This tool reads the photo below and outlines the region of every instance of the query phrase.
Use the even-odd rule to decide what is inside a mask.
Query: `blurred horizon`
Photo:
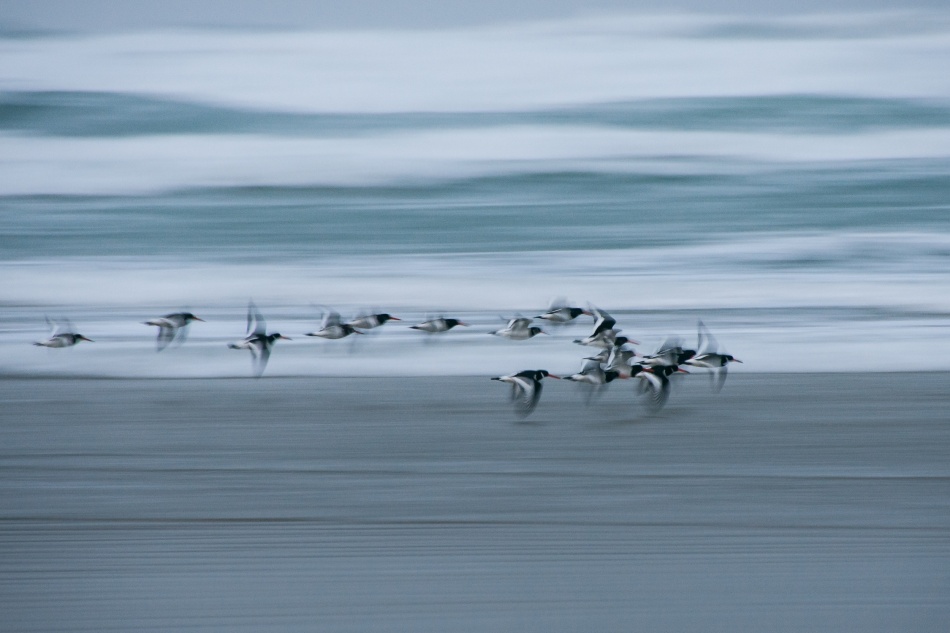
[[[403,29],[437,29],[582,18],[601,15],[648,14],[697,14],[757,17],[845,13],[851,14],[916,10],[944,10],[946,4],[938,0],[910,0],[897,6],[886,0],[802,0],[793,4],[772,1],[714,0],[487,0],[476,4],[462,0],[450,0],[433,5],[412,0],[366,0],[356,3],[342,3],[331,0],[207,0],[197,3],[184,0],[133,0],[117,3],[106,0],[87,0],[78,3],[67,0],[10,1],[0,5],[0,33],[101,33],[176,28],[214,28],[316,30]]]

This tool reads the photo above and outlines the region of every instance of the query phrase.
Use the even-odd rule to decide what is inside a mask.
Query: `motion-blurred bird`
[[[669,397],[670,389],[670,382],[668,376],[668,372],[663,368],[656,369],[639,365],[635,366],[633,377],[641,379],[640,388],[640,392],[647,407],[653,412],[659,411],[666,403]]]
[[[637,355],[636,351],[622,346],[616,346],[612,348],[604,351],[608,353],[604,362],[606,371],[616,371],[621,374],[621,377],[630,377],[633,363],[633,360]]]
[[[33,345],[51,348],[62,348],[74,346],[81,341],[94,342],[81,334],[74,332],[74,328],[68,319],[65,319],[61,322],[53,322],[46,316],[47,325],[50,327],[50,334],[48,338],[42,341],[33,342]]]
[[[610,348],[616,346],[621,346],[627,343],[639,344],[638,342],[625,336],[619,336],[620,329],[615,328],[617,321],[605,311],[599,309],[591,305],[589,312],[595,317],[595,321],[593,329],[590,335],[584,339],[575,340],[574,343],[582,345],[604,348]]]
[[[570,322],[582,315],[592,315],[589,311],[582,308],[569,306],[564,298],[558,298],[553,301],[546,312],[536,317],[547,321],[553,324],[565,324]]]
[[[641,364],[651,367],[677,366],[696,355],[694,350],[685,350],[682,346],[682,340],[678,337],[668,337],[657,349],[653,354],[645,355],[640,360]]]
[[[584,339],[580,339],[572,341],[576,344],[598,348],[610,351],[615,348],[624,346],[629,343],[637,344],[637,342],[625,336],[618,335],[616,330],[606,330],[594,335],[592,335]]]
[[[254,303],[249,301],[247,316],[247,335],[243,341],[228,344],[229,349],[249,349],[252,355],[252,365],[256,376],[259,377],[263,374],[269,359],[271,348],[277,339],[292,340],[278,333],[266,334],[266,322]]]
[[[190,312],[180,312],[176,313],[167,314],[161,317],[144,322],[145,325],[156,326],[159,328],[157,336],[157,351],[162,351],[170,344],[175,341],[182,344],[186,338],[189,324],[193,321],[204,321]]]
[[[536,408],[542,392],[542,380],[547,377],[558,379],[559,377],[552,374],[546,370],[525,370],[515,374],[490,378],[493,380],[501,381],[511,385],[510,399],[515,405],[515,411],[522,417],[526,417]]]
[[[617,322],[614,318],[605,311],[599,309],[591,305],[590,308],[590,313],[594,316],[595,320],[594,327],[591,336],[596,335],[608,330],[613,330]]]
[[[430,333],[440,333],[445,332],[457,326],[466,326],[469,325],[457,319],[451,318],[438,317],[438,318],[427,320],[416,325],[411,326],[409,328]]]
[[[714,392],[720,392],[727,377],[727,367],[730,362],[743,362],[729,354],[721,353],[717,341],[708,330],[702,321],[698,321],[698,330],[699,348],[694,356],[684,361],[684,364],[694,367],[710,369],[711,386]]]
[[[572,375],[563,377],[564,380],[572,381],[584,385],[588,386],[589,390],[586,395],[585,400],[585,404],[590,404],[594,396],[603,393],[607,384],[619,378],[623,378],[620,372],[612,370],[604,370],[599,362],[590,360],[586,360],[580,371]]]
[[[346,323],[348,325],[359,330],[369,330],[380,326],[390,321],[400,321],[400,319],[387,313],[374,314],[359,316]]]
[[[513,340],[527,340],[539,334],[547,334],[539,327],[530,325],[532,319],[524,317],[517,317],[509,320],[505,328],[491,332],[491,334],[501,337]]]
[[[363,334],[352,325],[348,323],[342,323],[340,316],[336,311],[327,311],[324,314],[320,330],[312,332],[306,333],[306,336],[326,338],[326,339],[335,340],[343,338],[352,334]]]

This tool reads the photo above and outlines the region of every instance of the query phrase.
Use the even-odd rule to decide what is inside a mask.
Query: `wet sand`
[[[507,405],[505,387],[484,378],[130,380],[0,378],[0,630],[7,631],[731,631],[943,631],[950,618],[950,373],[896,374],[762,375],[734,374],[721,394],[711,395],[702,376],[686,377],[661,413],[652,416],[636,404],[629,384],[616,384],[588,408],[571,384],[549,381],[535,414],[521,422]]]

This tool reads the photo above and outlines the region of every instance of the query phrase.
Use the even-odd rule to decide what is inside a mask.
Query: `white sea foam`
[[[627,309],[741,309],[787,307],[869,306],[950,311],[950,297],[939,288],[950,280],[945,262],[950,250],[950,236],[908,232],[900,234],[848,233],[757,234],[733,240],[720,239],[706,243],[613,250],[419,255],[340,256],[241,264],[186,259],[91,258],[35,259],[0,263],[4,303],[15,306],[70,305],[85,307],[179,304],[241,305],[250,294],[280,305],[312,302],[357,305],[369,303],[414,310],[436,307],[464,310],[525,308],[525,287],[532,288],[535,307],[548,297],[566,294]]]
[[[554,296],[567,295],[583,305],[587,300],[614,313],[626,332],[652,350],[669,333],[693,341],[697,317],[709,321],[727,350],[747,362],[736,371],[785,371],[950,369],[950,339],[941,335],[950,309],[950,274],[943,263],[950,244],[946,236],[920,234],[776,235],[690,247],[667,247],[635,250],[341,258],[253,265],[107,259],[103,258],[9,263],[2,266],[6,322],[0,333],[4,373],[189,376],[246,375],[250,360],[223,345],[244,335],[244,305],[252,295],[268,317],[269,327],[299,340],[281,343],[269,372],[275,375],[400,375],[497,373],[536,365],[559,371],[575,370],[586,350],[570,343],[590,327],[587,321],[565,328],[550,328],[553,335],[515,344],[489,336],[505,316],[538,314]],[[365,309],[386,310],[406,320],[355,342],[305,339],[301,334],[314,328],[325,306],[349,316]],[[154,330],[140,323],[149,317],[185,306],[209,321],[194,325],[187,345],[169,354],[154,356]],[[45,334],[44,313],[70,316],[80,331],[98,342],[56,356],[28,345]],[[414,321],[442,313],[461,317],[472,325],[433,339],[405,327]],[[838,253],[839,263],[806,264],[810,256]],[[771,267],[771,261],[806,260],[800,267]]]
[[[939,335],[940,319],[926,315],[896,321],[888,316],[832,319],[797,319],[794,312],[744,317],[701,310],[687,313],[660,312],[647,315],[615,313],[626,334],[642,342],[639,351],[650,354],[667,335],[680,335],[688,345],[695,345],[696,317],[703,318],[725,350],[744,362],[730,367],[733,372],[921,371],[950,369],[950,340]],[[317,323],[317,312],[293,314],[263,304],[270,329],[291,337],[292,341],[278,341],[267,370],[267,376],[496,375],[531,368],[545,368],[560,375],[579,371],[584,357],[597,351],[571,343],[588,332],[590,320],[552,331],[552,336],[539,336],[524,342],[503,341],[488,334],[502,324],[496,314],[464,315],[473,325],[441,335],[424,335],[399,324],[385,325],[382,332],[366,335],[356,340],[328,341],[302,336]],[[29,344],[47,335],[41,321],[0,331],[0,375],[45,375],[139,377],[238,377],[251,375],[250,355],[246,351],[228,349],[226,344],[244,337],[244,318],[238,306],[228,315],[215,310],[203,313],[210,323],[193,324],[187,343],[156,355],[153,329],[132,320],[122,323],[109,314],[79,313],[73,320],[78,330],[95,341],[64,350],[49,350]],[[403,313],[411,319],[422,314]],[[704,380],[703,371],[697,370],[698,379]]]
[[[357,306],[371,304],[418,311],[429,309],[482,310],[537,309],[551,297],[565,294],[624,309],[697,309],[720,310],[794,307],[875,307],[950,312],[950,297],[942,290],[950,281],[945,261],[950,251],[950,235],[918,233],[809,233],[758,233],[694,244],[609,250],[517,252],[472,254],[453,252],[429,255],[336,256],[247,264],[195,260],[122,258],[41,258],[0,263],[4,303],[13,306],[68,305],[90,310],[98,306],[197,305],[242,305],[250,294],[279,306],[313,302]]]
[[[605,171],[619,173],[662,173],[711,174],[747,172],[771,165],[950,158],[950,129],[915,129],[851,134],[751,133],[617,130],[608,128],[519,126],[482,129],[428,130],[343,139],[218,135],[167,136],[120,138],[36,138],[7,135],[0,144],[0,195],[63,194],[138,194],[199,187],[339,185],[375,185],[437,182],[441,180],[558,171]]]

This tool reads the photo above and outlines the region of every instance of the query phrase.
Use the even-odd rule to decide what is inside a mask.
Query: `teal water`
[[[101,92],[49,92],[20,91],[0,94],[0,124],[5,130],[33,134],[67,137],[116,137],[169,134],[269,134],[285,136],[329,136],[368,135],[385,131],[470,128],[474,129],[516,125],[538,125],[553,126],[594,125],[620,129],[720,131],[774,131],[806,133],[858,133],[876,130],[950,126],[950,106],[939,100],[800,94],[650,99],[554,107],[532,111],[484,112],[326,113],[279,112],[173,100],[144,95]]]
[[[823,169],[796,166],[749,175],[660,175],[558,172],[486,177],[439,183],[360,187],[233,187],[130,196],[19,196],[0,199],[0,229],[4,236],[5,257],[12,260],[37,256],[37,248],[48,257],[117,256],[183,256],[213,259],[277,259],[325,255],[618,249],[697,244],[774,237],[776,233],[838,235],[854,233],[923,233],[946,236],[950,230],[947,201],[950,197],[950,161],[944,160],[875,162]],[[828,251],[822,256],[833,262],[853,254]],[[794,255],[785,262],[792,268],[801,263]],[[888,246],[900,257],[900,243]],[[871,257],[890,258],[886,250]]]
[[[939,14],[904,14],[897,29],[876,13],[849,22],[830,17],[801,22],[779,17],[755,27],[707,17],[600,20],[425,33],[160,32],[111,36],[4,38],[0,77],[0,304],[0,346],[8,351],[8,371],[49,371],[76,361],[39,360],[27,343],[43,336],[45,313],[69,315],[122,348],[98,346],[102,367],[116,367],[152,344],[135,326],[145,318],[187,306],[222,319],[192,341],[213,346],[243,333],[244,305],[253,296],[301,329],[327,305],[347,314],[375,307],[422,318],[431,313],[457,310],[489,332],[500,315],[541,311],[557,295],[630,315],[642,338],[657,342],[672,330],[692,337],[697,317],[711,321],[768,370],[824,368],[944,368],[950,345],[943,331],[950,308],[950,88],[943,77],[950,51]],[[399,355],[389,333],[380,337],[383,357]],[[478,366],[489,366],[498,349],[477,350]]]

